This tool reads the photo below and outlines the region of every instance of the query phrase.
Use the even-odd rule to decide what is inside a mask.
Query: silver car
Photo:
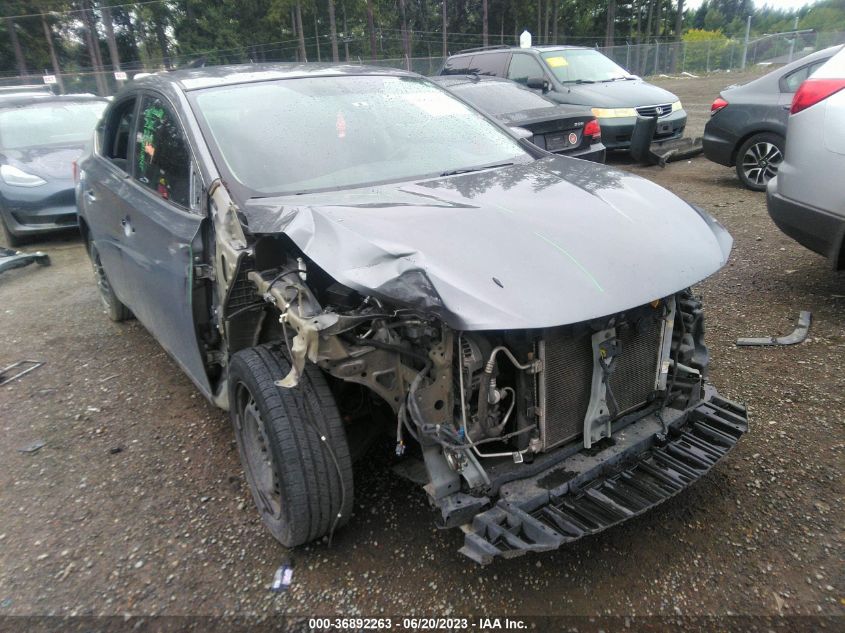
[[[769,182],[767,196],[769,214],[782,231],[806,247],[828,258],[835,270],[845,269],[845,198],[842,194],[841,179],[845,171],[845,48],[832,58],[800,86],[793,99],[787,131],[787,152],[776,177]]]

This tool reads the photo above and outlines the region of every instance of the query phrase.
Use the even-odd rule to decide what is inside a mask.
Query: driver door
[[[130,285],[129,306],[138,318],[206,394],[211,391],[194,321],[192,301],[194,260],[202,245],[200,228],[204,218],[199,201],[192,153],[183,127],[171,104],[163,96],[147,92],[141,99],[134,141],[132,185],[129,194],[129,211],[124,219],[124,266]]]

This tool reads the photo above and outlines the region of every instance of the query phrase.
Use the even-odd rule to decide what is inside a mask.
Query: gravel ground
[[[637,168],[616,157],[612,161],[665,186],[715,215],[735,237],[730,264],[697,288],[705,296],[713,382],[725,396],[748,404],[753,428],[732,453],[699,483],[649,514],[555,552],[478,567],[456,553],[463,539],[459,531],[437,531],[422,490],[390,473],[387,459],[374,452],[356,467],[356,510],[350,525],[329,545],[322,543],[287,552],[262,528],[249,498],[226,417],[202,399],[185,376],[138,323],[111,324],[102,312],[87,259],[76,237],[55,238],[37,245],[53,257],[53,268],[28,267],[0,277],[0,367],[25,357],[47,361],[43,368],[0,390],[0,614],[278,614],[397,615],[500,614],[546,615],[845,614],[843,479],[845,440],[841,413],[845,390],[845,276],[831,272],[824,261],[782,235],[767,217],[764,196],[740,188],[733,171],[698,158],[659,168]],[[712,98],[736,77],[660,80],[681,97],[691,116],[690,133],[700,135]],[[789,333],[800,309],[813,310],[814,320],[808,341],[790,348],[738,349],[733,342],[739,336]],[[275,569],[286,559],[295,565],[292,588],[281,596],[267,591]],[[18,452],[38,439],[46,444],[34,454]]]

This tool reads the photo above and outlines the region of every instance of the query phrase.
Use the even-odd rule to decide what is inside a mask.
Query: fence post
[[[687,48],[687,42],[684,41],[682,44],[683,47],[682,52],[682,68],[681,73],[685,72],[685,63]]]
[[[749,44],[751,21],[752,18],[750,14],[747,18],[746,29],[744,41],[743,52],[742,56],[741,69],[744,70],[746,66],[747,53]]]
[[[706,67],[706,72],[710,73],[710,60],[711,48],[712,40],[707,40],[707,46]]]
[[[626,42],[626,71],[627,69],[630,73],[630,60],[631,46],[630,42]]]
[[[654,74],[656,75],[658,74],[659,56],[659,40],[655,39],[655,47],[654,70]]]

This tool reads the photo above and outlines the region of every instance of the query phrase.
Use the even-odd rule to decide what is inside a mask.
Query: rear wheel
[[[737,175],[743,184],[750,189],[757,191],[764,191],[769,181],[776,175],[783,158],[784,138],[774,133],[760,133],[749,138],[741,145],[737,153],[736,166]]]
[[[308,364],[297,388],[288,389],[274,384],[288,373],[290,366],[280,351],[267,346],[244,349],[233,356],[229,368],[229,392],[230,414],[245,476],[262,520],[276,539],[290,548],[327,535],[350,520],[353,500],[353,480],[351,459],[342,422],[332,394],[322,374],[316,366]]]
[[[105,270],[103,266],[97,249],[92,240],[89,244],[90,258],[93,266],[95,275],[102,304],[111,320],[117,322],[124,321],[132,317],[132,313],[116,296],[113,291]]]

